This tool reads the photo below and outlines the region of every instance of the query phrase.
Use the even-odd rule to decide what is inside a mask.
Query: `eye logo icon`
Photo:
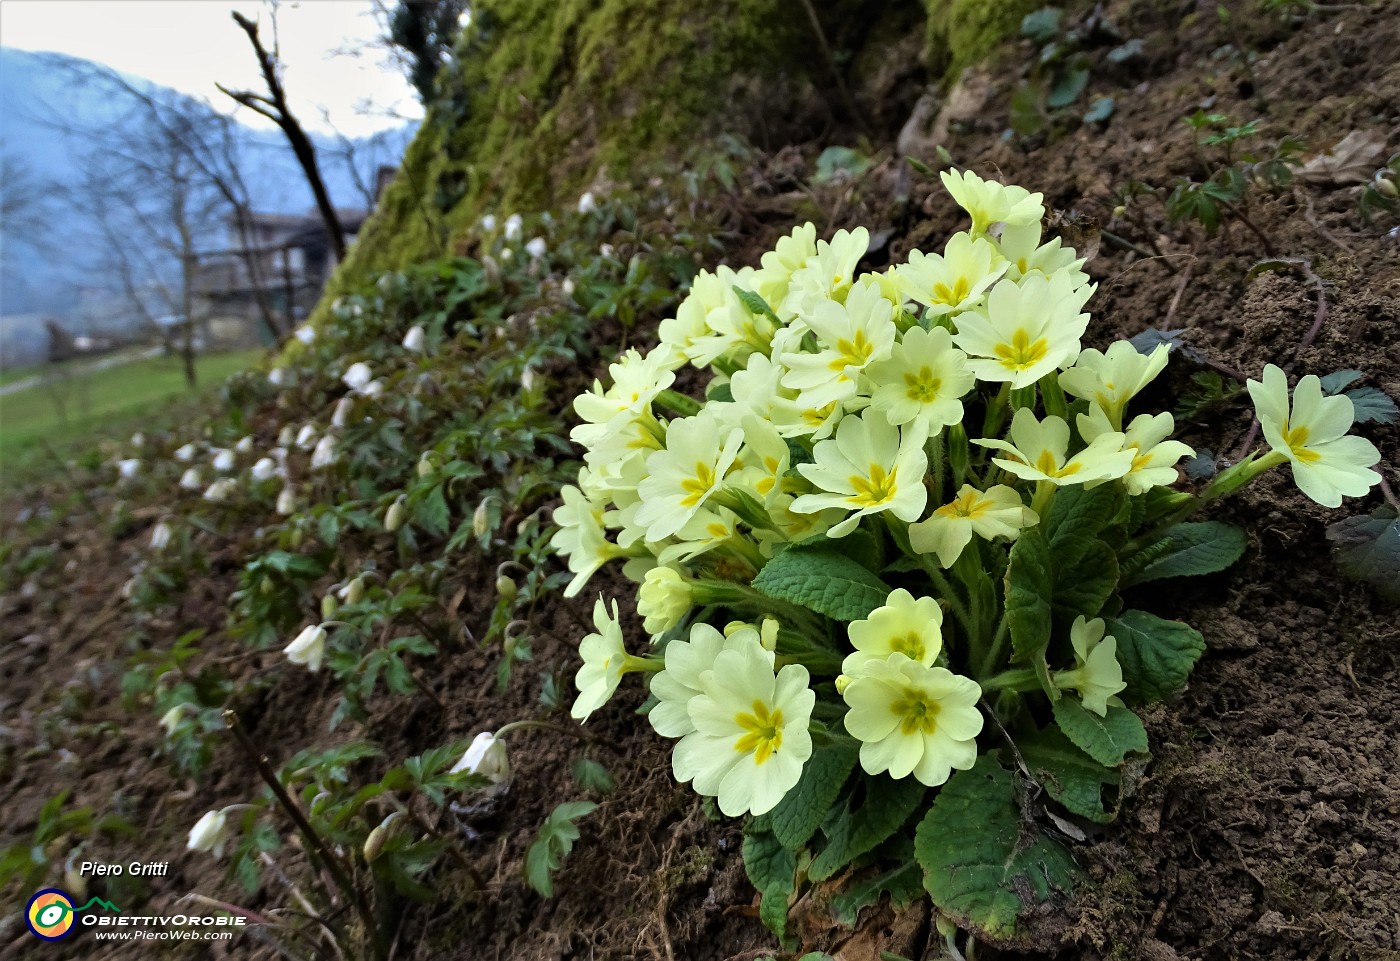
[[[51,888],[41,890],[32,897],[28,903],[26,911],[26,918],[29,929],[38,938],[48,941],[58,941],[69,935],[73,929],[75,912],[73,904],[68,894],[60,889]]]

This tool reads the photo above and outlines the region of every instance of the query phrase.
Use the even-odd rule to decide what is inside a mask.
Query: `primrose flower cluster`
[[[584,719],[608,701],[628,672],[650,676],[650,725],[675,744],[673,773],[730,815],[769,812],[797,783],[816,742],[855,741],[864,772],[936,786],[977,762],[986,711],[1032,726],[1016,698],[1072,699],[1099,718],[1122,707],[1125,682],[1105,596],[1045,623],[1041,640],[1009,608],[1001,586],[1012,544],[1052,516],[1057,501],[1111,485],[1141,529],[1172,522],[1272,465],[1289,462],[1304,493],[1327,505],[1374,485],[1375,447],[1345,433],[1352,422],[1346,398],[1320,398],[1306,377],[1291,408],[1282,372],[1273,367],[1252,390],[1272,453],[1249,460],[1198,497],[1168,490],[1189,447],[1174,439],[1170,413],[1128,413],[1130,402],[1166,367],[1168,345],[1142,355],[1126,340],[1101,351],[1081,344],[1095,287],[1074,250],[1044,235],[1042,195],[947,171],[942,183],[973,220],[937,253],[916,251],[884,272],[861,272],[871,239],[863,227],[819,241],[810,222],[779,240],[758,266],[703,271],[649,353],[630,350],[575,403],[585,464],[554,515],[559,529],[552,542],[574,576],[565,594],[576,597],[599,568],[615,560],[638,587],[636,605],[652,644],[645,654],[628,651],[616,600],[595,602],[595,630],[582,641],[574,717]],[[712,373],[703,404],[672,391],[678,369],[688,364]],[[859,600],[878,584],[878,603]]]

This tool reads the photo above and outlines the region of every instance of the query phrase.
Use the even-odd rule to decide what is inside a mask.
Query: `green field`
[[[0,468],[11,481],[48,461],[42,441],[57,449],[106,437],[122,437],[142,428],[167,422],[170,413],[217,388],[227,376],[256,362],[264,352],[259,349],[205,356],[197,360],[199,388],[193,396],[185,385],[182,359],[165,356],[140,360],[94,372],[79,373],[0,397]]]

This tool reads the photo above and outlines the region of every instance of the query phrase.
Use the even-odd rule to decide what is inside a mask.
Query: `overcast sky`
[[[234,89],[265,91],[250,43],[229,15],[233,9],[261,23],[264,45],[272,47],[272,23],[267,5],[247,0],[3,0],[0,4],[0,45],[31,51],[53,51],[87,59],[208,100],[220,110],[232,110],[248,126],[271,127],[270,121],[236,105],[215,88],[216,81]],[[328,110],[331,125],[348,136],[363,136],[422,116],[414,91],[383,49],[367,49],[379,34],[370,0],[302,0],[277,5],[277,34],[285,67],[284,82],[293,110],[308,129],[326,130],[321,113]]]

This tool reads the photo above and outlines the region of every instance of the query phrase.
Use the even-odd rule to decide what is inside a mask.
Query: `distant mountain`
[[[5,218],[0,221],[0,366],[28,362],[36,344],[43,346],[42,315],[64,316],[75,308],[83,291],[121,288],[120,280],[97,265],[102,250],[82,211],[54,199],[59,192],[78,183],[81,175],[80,159],[98,134],[124,116],[128,108],[95,87],[72,83],[72,66],[93,66],[58,54],[33,53],[0,47],[0,183],[5,195]],[[314,211],[314,201],[300,169],[280,132],[238,126],[239,155],[246,159],[242,173],[259,212],[304,213]],[[331,137],[313,136],[327,188],[336,207],[362,210],[367,204],[339,144]],[[396,165],[415,130],[412,124],[379,136],[351,141],[360,159],[361,179],[373,185],[377,165]],[[170,92],[146,81],[128,76],[127,81],[144,91]],[[28,216],[11,216],[14,199],[23,199]],[[226,238],[221,234],[206,241],[210,246],[221,247]]]

